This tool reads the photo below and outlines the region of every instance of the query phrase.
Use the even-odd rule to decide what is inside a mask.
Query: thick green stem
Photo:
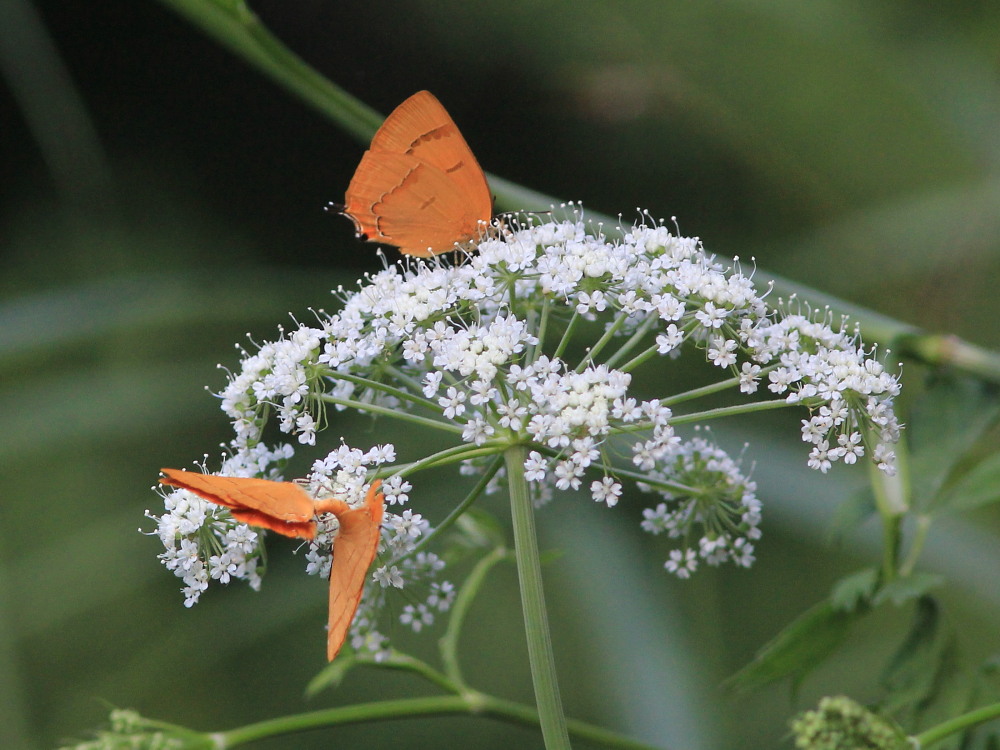
[[[899,472],[893,476],[887,475],[878,469],[874,463],[869,463],[869,473],[876,506],[882,523],[882,551],[881,584],[885,585],[896,579],[900,574],[900,560],[903,532],[903,521],[910,508],[910,503],[906,444],[904,440],[897,445],[897,455]]]
[[[541,567],[535,527],[534,510],[531,503],[523,466],[527,449],[519,444],[508,448],[504,453],[511,503],[515,548],[530,663],[544,745],[549,750],[570,748],[567,725],[560,698],[542,584]]]

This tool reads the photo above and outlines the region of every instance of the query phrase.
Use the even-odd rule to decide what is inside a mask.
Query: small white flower
[[[727,318],[729,311],[723,308],[718,307],[710,301],[705,303],[704,307],[695,313],[696,320],[708,329],[717,329],[721,327]]]
[[[427,398],[431,398],[438,392],[443,376],[443,372],[439,370],[433,370],[424,375],[424,382],[423,393]]]
[[[762,368],[758,365],[748,362],[744,362],[741,367],[740,374],[740,391],[747,394],[752,394],[757,392],[760,373]]]
[[[466,393],[454,387],[449,387],[446,392],[445,396],[438,399],[439,405],[444,408],[444,416],[450,420],[465,413],[465,407]]]
[[[824,473],[828,472],[832,465],[831,459],[832,457],[829,448],[829,444],[824,440],[815,445],[809,455],[809,459],[808,464],[810,468],[816,469]]]
[[[591,487],[592,496],[595,502],[604,502],[608,507],[612,507],[616,505],[622,493],[622,485],[610,477],[606,476],[600,480],[592,482]]]
[[[454,585],[447,581],[439,583],[436,582],[431,584],[431,591],[427,599],[428,606],[435,608],[442,612],[449,610],[457,594]]]
[[[862,435],[858,432],[854,432],[849,435],[844,434],[838,435],[838,442],[842,451],[842,459],[845,464],[854,464],[858,458],[863,456],[865,451],[862,442]]]
[[[673,550],[664,566],[667,571],[675,574],[678,578],[687,579],[697,568],[697,556],[694,550]]]
[[[531,451],[524,463],[525,473],[526,480],[530,482],[540,482],[544,480],[548,469],[548,464],[545,458],[541,454],[536,451]]]
[[[673,351],[683,343],[683,334],[675,324],[671,323],[667,328],[665,333],[660,334],[656,337],[657,351],[660,354],[666,354]]]
[[[434,620],[434,615],[424,604],[412,605],[407,604],[403,609],[400,619],[401,623],[410,627],[415,633],[419,633],[423,627],[433,624]]]
[[[381,487],[385,502],[390,505],[404,505],[409,499],[408,492],[412,489],[412,485],[407,481],[398,475],[394,475],[384,480]]]
[[[390,567],[384,566],[377,568],[373,574],[373,580],[384,588],[391,586],[397,588],[403,588],[404,584],[403,576],[397,566],[394,565]]]
[[[736,364],[736,355],[737,341],[720,337],[713,337],[708,352],[708,359],[715,365],[721,367],[728,367]]]

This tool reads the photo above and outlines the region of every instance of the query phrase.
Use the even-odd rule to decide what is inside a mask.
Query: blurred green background
[[[405,677],[357,670],[338,690],[305,702],[301,689],[322,663],[325,591],[284,544],[274,544],[263,592],[215,589],[187,611],[176,580],[156,562],[158,542],[136,532],[159,498],[149,490],[161,466],[186,466],[228,439],[230,430],[213,397],[248,331],[257,341],[333,302],[327,291],[381,265],[370,246],[357,243],[348,221],[322,212],[326,201],[339,200],[364,147],[153,0],[3,0],[0,4],[0,694],[0,747],[47,748],[84,734],[105,719],[108,703],[200,729],[215,729],[327,705],[420,693],[427,688]],[[716,253],[757,259],[762,267],[912,323],[998,349],[996,281],[1000,264],[1000,4],[985,2],[617,2],[257,0],[251,6],[273,32],[319,71],[383,113],[422,87],[432,90],[451,112],[485,169],[531,188],[630,220],[637,205],[677,222]],[[564,495],[538,517],[544,542],[566,552],[545,569],[567,712],[670,748],[769,748],[785,742],[785,719],[830,691],[877,699],[879,668],[905,633],[906,616],[881,613],[853,633],[839,658],[806,680],[796,697],[782,684],[746,696],[727,693],[719,685],[789,620],[825,595],[831,582],[878,557],[878,530],[869,524],[845,545],[830,545],[827,532],[838,503],[864,485],[864,468],[819,477],[806,469],[796,413],[718,425],[718,439],[734,453],[747,441],[766,514],[758,564],[751,571],[712,570],[680,583],[661,570],[665,548],[638,530],[643,497],[631,496],[613,511]],[[954,582],[943,594],[966,654],[981,658],[997,649],[997,520],[986,512],[936,529],[924,563]],[[531,697],[513,569],[501,568],[478,603],[463,645],[475,686],[527,702]],[[538,734],[463,717],[351,727],[264,743],[260,747],[539,747]],[[346,419],[324,434],[362,447],[388,440],[415,452],[417,438],[394,425]],[[454,501],[451,476],[440,475],[411,492],[414,508],[439,521]],[[435,637],[409,640],[396,630],[400,643],[430,655]],[[678,390],[687,375],[665,375]],[[487,505],[506,519],[502,501]]]

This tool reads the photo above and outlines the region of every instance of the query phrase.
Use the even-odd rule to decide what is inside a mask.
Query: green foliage
[[[363,146],[336,140],[334,129],[152,3],[7,3],[3,77],[19,101],[6,102],[0,269],[0,465],[0,696],[0,746],[42,749],[98,721],[96,696],[148,706],[193,726],[226,727],[295,711],[322,655],[300,645],[317,640],[324,587],[300,583],[298,560],[268,572],[267,602],[248,592],[226,592],[186,612],[173,584],[153,559],[155,544],[135,533],[159,465],[194,461],[227,437],[226,426],[203,386],[219,387],[215,364],[233,365],[232,345],[248,330],[270,337],[286,312],[336,304],[326,292],[359,274],[332,270],[339,263],[379,267],[335,222],[304,226],[324,200],[338,198]],[[392,3],[258,5],[289,46],[379,107],[427,86],[445,98],[486,168],[613,213],[640,204],[679,221],[723,255],[755,256],[763,266],[914,323],[997,346],[1000,179],[996,176],[994,91],[998,9],[988,4],[674,3],[504,3]],[[808,477],[794,433],[784,442],[767,425],[734,439],[755,460],[779,465],[761,487],[767,521],[758,568],[679,584],[662,577],[658,555],[627,523],[601,515],[576,551],[598,567],[607,537],[631,553],[629,569],[612,571],[614,599],[577,568],[551,565],[576,584],[552,616],[560,643],[573,643],[580,614],[610,611],[611,624],[586,635],[566,700],[665,743],[674,737],[655,696],[612,708],[600,656],[615,652],[614,672],[647,679],[652,652],[694,684],[678,698],[693,727],[677,747],[775,747],[783,730],[787,702],[729,703],[714,689],[720,673],[771,633],[783,633],[745,672],[746,686],[802,675],[862,629],[849,627],[869,608],[915,607],[912,629],[887,673],[888,701],[915,722],[929,706],[963,704],[947,697],[961,665],[995,650],[996,499],[1000,471],[991,443],[996,397],[972,383],[945,383],[911,416],[913,507],[935,521],[926,532],[940,547],[915,543],[893,581],[873,566],[834,586],[829,601],[814,604],[831,579],[879,560],[862,522],[878,519],[869,496],[854,506],[847,545],[823,548],[831,504],[855,489],[843,475]],[[529,736],[469,721],[458,730],[423,718],[422,731],[341,728],[338,745],[511,747]],[[506,614],[493,608],[468,630],[467,670],[513,691],[527,679],[508,655],[517,646],[509,632],[492,631]],[[663,620],[667,610],[690,623],[658,639],[636,638],[635,621]],[[330,95],[328,83],[313,74],[283,86],[314,102]],[[452,507],[449,485],[428,488],[428,514],[439,521]],[[379,691],[366,668],[330,700]],[[488,598],[516,609],[511,583],[497,574]],[[331,738],[318,732],[296,736],[295,747],[329,747]],[[846,666],[874,684],[880,665],[862,659]],[[370,426],[335,415],[344,434],[371,437]],[[351,127],[360,136],[378,117],[360,108]],[[899,631],[867,633],[874,646],[900,643]],[[996,690],[981,686],[965,706],[997,700]],[[249,38],[218,16],[229,45]],[[529,204],[495,181],[509,208]],[[486,522],[483,544],[496,543],[504,531]],[[923,597],[932,585],[941,600],[931,614]],[[247,13],[240,0],[219,0],[217,8]],[[877,316],[865,320],[865,336],[881,330]],[[971,558],[968,531],[985,540]],[[752,606],[761,587],[768,591],[768,607]]]
[[[997,453],[990,456],[971,479],[967,478],[958,486],[951,486],[975,457],[972,453],[985,434],[994,427],[1000,415],[1000,400],[995,387],[967,379],[952,377],[936,378],[912,410],[911,425],[907,433],[911,453],[913,506],[916,511],[938,514],[976,507],[994,497],[983,484],[991,478],[990,467],[997,462]],[[971,491],[977,493],[977,497],[967,495]]]
[[[821,602],[797,618],[780,632],[777,636],[757,652],[753,660],[730,679],[730,685],[741,690],[752,690],[789,676],[796,685],[810,672],[817,667],[839,647],[847,637],[850,627],[860,613],[837,609],[828,602]]]
[[[884,670],[881,681],[887,695],[880,705],[885,712],[896,717],[903,725],[914,729],[958,714],[968,709],[971,689],[968,679],[964,679],[959,666],[955,631],[942,616],[939,605],[933,598],[924,596],[917,600],[910,631]]]

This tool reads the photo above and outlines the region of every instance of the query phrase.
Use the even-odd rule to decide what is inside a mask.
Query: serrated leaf
[[[900,606],[908,601],[922,597],[932,588],[944,583],[945,579],[942,575],[927,573],[915,573],[903,578],[897,579],[879,589],[873,600],[873,604],[877,605],[888,601],[896,606]]]
[[[1000,500],[1000,453],[994,453],[983,460],[937,498],[929,510],[938,515],[950,514],[969,511]]]
[[[878,579],[878,570],[874,568],[866,568],[843,578],[834,585],[831,591],[830,602],[834,609],[847,612],[855,611],[861,604],[870,602],[876,590]]]
[[[971,379],[947,378],[934,383],[913,410],[911,422],[908,432],[911,451],[912,482],[914,507],[919,510],[929,508],[944,486],[955,467],[988,428],[994,425],[1000,415],[1000,404],[994,387]]]
[[[823,601],[805,612],[788,625],[770,642],[760,649],[751,662],[726,681],[729,686],[739,690],[751,690],[790,676],[796,684],[840,646],[847,634],[849,627],[858,617],[858,612],[850,612],[835,608],[830,601]]]

